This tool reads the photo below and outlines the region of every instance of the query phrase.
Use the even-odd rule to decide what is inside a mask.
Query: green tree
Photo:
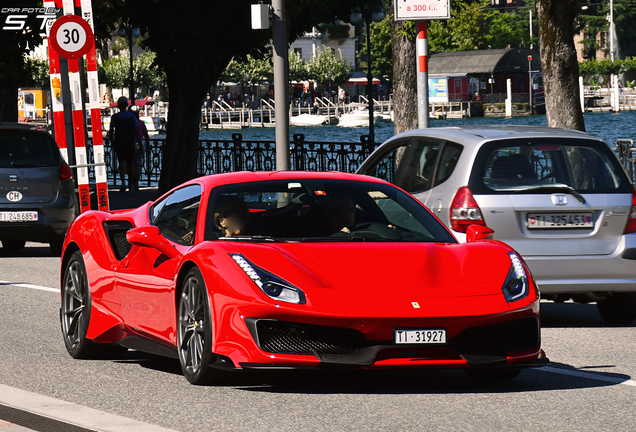
[[[100,71],[100,79],[103,79],[102,83],[114,88],[128,88],[130,85],[130,58],[128,52],[127,54],[111,58],[106,60],[103,65],[98,67]],[[154,87],[158,86],[165,78],[163,74],[154,62],[155,54],[149,51],[141,54],[133,58],[133,69],[135,85],[139,87],[143,86]]]
[[[609,1],[595,2],[581,2],[578,15],[575,21],[575,30],[584,32],[585,37],[582,41],[587,55],[594,56],[596,51],[600,49],[606,49],[609,56],[609,41],[605,38],[603,46],[599,45],[600,33],[608,37],[610,23],[607,18],[610,14],[610,6]],[[613,0],[614,14],[613,20],[615,25],[616,35],[618,43],[615,48],[620,56],[625,55],[629,56],[636,55],[636,28],[633,24],[636,20],[636,11],[633,0]]]
[[[630,73],[636,73],[636,57],[631,56],[633,57],[628,57],[623,60],[622,65],[624,71]]]
[[[234,58],[222,74],[220,78],[222,82],[233,82],[251,86],[272,81],[273,73],[273,68],[270,56],[262,58],[256,58],[248,54],[245,60]]]
[[[317,55],[308,62],[308,66],[309,78],[319,83],[331,85],[333,83],[342,84],[348,80],[352,74],[351,67],[343,57],[339,49],[337,53],[333,49],[326,47],[323,49],[318,49]]]
[[[306,60],[302,56],[300,53],[290,51],[288,58],[289,58],[289,80],[292,81],[299,82],[304,81],[309,79],[309,75],[308,64]]]
[[[384,20],[378,23],[372,23],[370,27],[372,74],[379,76],[387,76],[391,81],[393,74],[393,54],[391,40],[391,15],[387,15]],[[360,54],[364,56],[367,56],[366,38]],[[365,61],[361,62],[361,69],[367,70],[367,62]]]
[[[603,76],[605,83],[609,85],[611,75],[617,75],[621,72],[622,66],[623,61],[619,60],[615,60],[613,61],[609,59],[604,59],[596,62],[596,70],[597,74]]]
[[[26,67],[28,71],[30,77],[30,81],[29,85],[37,87],[48,87],[50,84],[50,69],[48,60],[43,58],[35,57],[28,57],[26,60]]]

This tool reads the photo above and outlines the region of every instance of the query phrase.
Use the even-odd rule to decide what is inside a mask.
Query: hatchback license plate
[[[0,222],[29,222],[38,220],[38,212],[30,211],[15,211],[13,212],[0,212]]]
[[[527,225],[529,229],[572,228],[593,228],[592,213],[529,213],[527,219]]]
[[[394,340],[396,344],[446,344],[446,330],[442,329],[426,329],[424,330],[394,330]]]

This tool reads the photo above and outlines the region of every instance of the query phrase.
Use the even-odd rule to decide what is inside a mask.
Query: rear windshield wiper
[[[253,241],[254,242],[283,242],[285,243],[290,241],[284,239],[275,237],[262,235],[255,235],[253,236],[227,236],[219,237],[219,240],[246,241],[245,242]]]
[[[577,191],[571,187],[566,185],[547,185],[543,186],[532,187],[515,191],[514,194],[527,193],[554,193],[563,192],[568,193],[575,197],[577,200],[583,204],[587,204],[585,198]]]

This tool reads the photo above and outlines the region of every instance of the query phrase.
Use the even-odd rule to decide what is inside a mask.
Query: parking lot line
[[[39,290],[59,293],[60,292],[59,288],[53,288],[36,285],[31,284],[15,283],[8,281],[0,281],[0,285],[4,285],[20,287]]]

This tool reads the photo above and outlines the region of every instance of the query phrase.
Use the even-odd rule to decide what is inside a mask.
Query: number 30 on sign
[[[69,59],[77,59],[81,57],[89,51],[93,44],[94,38],[91,28],[87,21],[80,17],[75,15],[67,15],[57,19],[52,26],[50,31],[49,40],[54,50],[62,57]]]

